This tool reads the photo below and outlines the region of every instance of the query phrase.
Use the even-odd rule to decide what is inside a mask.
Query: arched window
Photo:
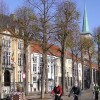
[[[4,86],[10,86],[10,72],[7,70],[5,70],[4,75]]]

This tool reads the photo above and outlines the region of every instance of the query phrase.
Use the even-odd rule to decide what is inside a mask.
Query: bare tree
[[[7,27],[7,24],[9,24],[9,18],[8,13],[9,15],[9,9],[5,1],[4,3],[4,0],[0,0],[0,29],[3,29]]]
[[[3,1],[5,0],[0,0],[0,14],[7,14],[5,15],[9,14],[9,8],[7,4],[5,4],[7,3]]]
[[[97,47],[98,60],[98,84],[100,87],[100,26],[98,26],[94,31],[94,38],[95,44],[97,45],[96,49]]]
[[[37,14],[38,18],[38,23],[39,21],[38,25],[40,29],[40,32],[38,36],[38,39],[40,46],[42,49],[43,65],[41,84],[41,98],[44,98],[44,89],[45,87],[45,92],[48,93],[48,73],[47,58],[47,52],[51,46],[52,45],[48,45],[50,38],[51,40],[51,35],[53,32],[53,28],[51,24],[54,16],[53,15],[55,0],[28,0],[28,1],[34,8]]]
[[[59,5],[58,6],[56,16],[56,20],[57,34],[56,38],[59,43],[60,43],[61,48],[60,52],[61,50],[61,68],[62,78],[62,82],[63,94],[67,93],[66,92],[65,87],[65,73],[64,75],[65,71],[65,60],[66,44],[68,35],[73,33],[73,32],[77,30],[79,17],[79,12],[78,12],[76,4],[73,2],[68,0],[64,2],[63,2]]]
[[[78,59],[80,51],[79,50],[80,38],[80,34],[78,33],[80,33],[78,29],[80,28],[77,29],[77,30],[73,32],[73,34],[68,35],[67,40],[66,47],[69,48],[70,48],[72,54],[71,58],[72,56],[72,74],[73,86],[75,82],[75,81],[79,81],[78,77]],[[77,77],[75,79],[75,73],[74,73],[76,69],[77,73]],[[77,68],[74,67],[74,62],[76,62],[77,64]]]
[[[82,87],[84,90],[84,74],[83,76],[84,72],[84,67],[83,69],[84,65],[84,63],[87,59],[89,64],[90,70],[90,75],[91,85],[93,80],[92,79],[92,59],[94,52],[94,48],[93,50],[94,44],[91,36],[85,37],[84,35],[81,39],[81,55],[82,69],[82,77],[83,75],[82,79],[83,79],[82,83],[83,83]],[[84,54],[84,58],[83,56]]]
[[[25,92],[27,96],[28,93],[28,89],[29,91],[28,86],[28,75],[29,75],[28,73],[29,67],[27,63],[28,59],[27,60],[28,56],[27,58],[28,54],[27,56],[28,52],[28,46],[31,42],[31,40],[32,42],[34,38],[35,40],[36,35],[38,32],[37,24],[36,21],[37,19],[31,8],[23,6],[23,7],[17,9],[15,13],[16,15],[16,17],[13,24],[14,25],[13,28],[15,28],[15,37],[21,38],[24,42],[24,47],[23,62],[23,66],[24,66],[23,70],[26,75],[26,79],[24,83],[26,85],[25,88]]]

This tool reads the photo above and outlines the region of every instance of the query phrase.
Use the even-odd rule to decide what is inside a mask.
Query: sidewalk
[[[49,100],[53,100],[54,97],[49,94],[51,93],[45,94],[44,93],[44,98],[42,99],[40,97],[40,93],[34,93],[28,96],[26,96],[26,100]],[[66,93],[66,96],[62,96],[63,100],[66,100],[68,97]]]

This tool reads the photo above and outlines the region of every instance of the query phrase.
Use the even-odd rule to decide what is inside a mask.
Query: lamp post
[[[96,68],[95,70],[95,86],[96,84]]]

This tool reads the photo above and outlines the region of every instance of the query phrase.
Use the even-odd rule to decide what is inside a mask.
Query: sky
[[[87,15],[88,17],[89,29],[92,34],[94,29],[95,28],[97,27],[100,26],[100,0],[85,0],[86,1]],[[13,13],[14,12],[16,8],[21,7],[19,6],[23,5],[23,1],[25,0],[4,0],[4,3],[5,1],[7,5],[8,5],[10,13]],[[80,28],[82,28],[83,17],[84,7],[84,0],[72,0],[75,1],[77,3],[77,7],[81,14],[80,21]]]

